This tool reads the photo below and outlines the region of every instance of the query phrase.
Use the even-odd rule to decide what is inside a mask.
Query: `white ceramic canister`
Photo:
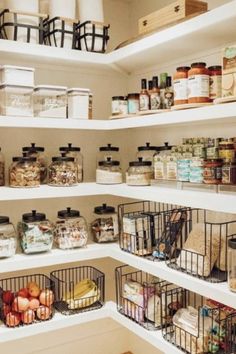
[[[11,10],[22,12],[37,13],[39,13],[39,0],[29,0],[25,1],[13,0],[5,0],[5,7]],[[38,26],[39,22],[39,18],[38,17],[23,15],[19,15],[18,18],[18,22],[24,24]],[[27,30],[24,28],[18,28],[17,41],[26,42],[27,42]],[[38,43],[39,34],[39,30],[31,30],[30,44],[31,43]],[[8,39],[13,39],[13,31],[14,31],[13,27],[9,28],[8,26],[7,31],[7,35]],[[6,21],[8,21],[12,22],[13,20],[13,16],[9,14],[10,15],[6,16]]]
[[[68,99],[68,118],[71,119],[89,119],[89,99],[90,91],[89,89],[81,88],[72,88],[67,91]]]
[[[104,22],[104,21],[103,0],[77,0],[77,4],[79,12],[79,19],[81,23],[88,21],[91,21]]]

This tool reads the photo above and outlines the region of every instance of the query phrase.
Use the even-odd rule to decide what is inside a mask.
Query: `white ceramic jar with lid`
[[[126,184],[132,186],[146,186],[150,185],[153,175],[152,162],[150,161],[145,161],[140,157],[137,161],[133,161],[129,163],[129,167],[126,173]]]
[[[81,213],[77,210],[72,210],[69,206],[66,210],[62,210],[58,212],[58,218],[55,225],[54,236],[54,241],[58,248],[63,249],[71,249],[76,248],[83,247],[87,244],[88,236],[88,230],[87,223],[84,217],[79,214]]]
[[[89,102],[90,90],[86,88],[70,88],[72,89],[68,89],[67,93],[68,97],[68,118],[71,119],[89,119]]]
[[[16,116],[33,117],[33,103],[32,101],[33,87],[28,86],[10,85],[0,85],[0,114],[8,116]]]
[[[2,65],[0,68],[0,83],[2,84],[9,85],[13,85],[28,86],[33,87],[35,83],[34,81],[34,77],[35,69],[33,68],[27,67],[23,67],[8,65]]]
[[[95,219],[91,224],[92,231],[93,237],[95,242],[102,243],[115,242],[118,240],[119,236],[118,221],[118,217],[114,207],[106,205],[105,203],[101,205],[103,206],[98,206],[94,208],[94,215]]]
[[[99,161],[98,164],[96,171],[96,183],[101,184],[121,184],[122,182],[122,172],[120,166],[120,162],[115,160],[113,160],[109,157],[104,161]]]
[[[39,85],[34,88],[34,112],[36,117],[61,118],[67,118],[67,87],[62,86],[44,85]]]
[[[73,147],[71,143],[68,143],[68,146],[58,148],[61,153],[65,153],[67,157],[73,157],[76,165],[77,167],[77,179],[78,183],[79,183],[83,182],[83,154],[82,156],[80,147],[74,146]]]
[[[14,256],[16,252],[17,242],[16,233],[15,229],[13,225],[10,221],[9,217],[5,216],[0,216],[0,258],[8,258]]]

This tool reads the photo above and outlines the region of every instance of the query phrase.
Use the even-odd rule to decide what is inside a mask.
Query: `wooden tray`
[[[183,110],[197,108],[208,106],[214,104],[211,102],[207,102],[209,103],[187,103],[189,104],[176,105],[171,107],[171,111]]]
[[[214,100],[214,104],[221,104],[225,103],[234,102],[236,101],[236,96],[228,96],[230,97],[226,97],[218,98]]]
[[[171,110],[165,109],[160,109],[158,110],[154,110],[140,111],[136,114],[120,115],[111,116],[108,118],[112,120],[114,119],[131,118],[137,117],[141,116],[146,115],[158,114],[170,111]]]

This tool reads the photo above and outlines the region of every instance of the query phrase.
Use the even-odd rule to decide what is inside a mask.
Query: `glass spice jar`
[[[221,159],[206,159],[208,160],[204,160],[204,161],[203,182],[206,184],[221,184],[222,180],[222,170],[223,160]]]
[[[228,240],[228,284],[229,288],[231,291],[236,293],[236,239],[234,238],[232,238]]]
[[[60,153],[65,153],[67,157],[72,157],[75,159],[75,163],[77,167],[77,179],[78,183],[84,182],[83,181],[83,154],[82,156],[80,147],[71,146],[73,145],[70,143],[69,142],[67,147],[60,147],[59,149]]]
[[[75,163],[75,159],[73,157],[69,157],[64,153],[62,153],[61,156],[55,157],[52,158],[52,162],[49,167],[48,174],[48,184],[52,186],[73,186],[77,184],[77,168]]]
[[[110,157],[106,159],[108,160],[103,161],[99,161],[98,166],[96,170],[96,183],[101,184],[121,184],[122,182],[122,172],[120,166],[120,162],[118,161],[112,160]]]
[[[35,146],[35,143],[31,143],[31,146],[22,148],[23,153],[27,153],[28,156],[35,157],[40,166],[40,182],[41,184],[46,183],[47,177],[47,163],[46,158],[44,152],[45,151],[44,147]]]
[[[52,250],[53,240],[53,235],[54,227],[52,223],[47,219],[45,214],[41,213],[37,213],[36,210],[33,210],[32,213],[27,213],[22,215],[22,221],[18,222],[17,229],[22,249],[24,253],[28,254],[46,252]]]
[[[37,161],[36,157],[27,156],[27,154],[23,152],[23,156],[19,157],[13,157],[12,161],[13,161],[10,167],[9,172],[9,183],[10,187],[21,188],[28,188],[39,187],[40,185],[40,166],[38,162]]]
[[[126,184],[132,186],[147,186],[151,184],[151,180],[153,177],[153,172],[152,165],[151,161],[143,161],[143,159],[139,157],[138,161],[134,161],[129,163],[129,167],[126,173]]]
[[[119,237],[118,224],[118,217],[114,207],[110,206],[107,206],[107,204],[103,204],[102,206],[98,206],[94,208],[95,219],[92,223],[91,226],[93,237],[95,242],[102,243],[115,242],[117,241]]]
[[[15,229],[12,223],[10,222],[9,217],[5,216],[0,216],[0,258],[8,258],[14,256],[16,252],[17,242],[17,238]]]
[[[188,72],[190,69],[190,67],[186,66],[181,66],[183,67],[179,67],[176,69],[176,73],[174,75],[173,87],[174,89],[174,105],[177,105],[184,104],[188,103]]]
[[[191,68],[188,72],[188,103],[205,103],[209,102],[209,72],[207,68],[206,67],[206,63],[200,62],[196,63],[191,64]]]
[[[236,160],[232,160],[234,161],[226,161],[223,163],[222,170],[222,184],[231,185],[236,185]]]
[[[220,98],[222,95],[222,66],[218,65],[214,65],[216,66],[211,66],[208,68],[210,77],[210,100],[212,101],[217,98]]]
[[[70,249],[83,247],[87,244],[88,236],[88,230],[87,223],[84,217],[79,214],[81,213],[77,210],[73,210],[70,208],[65,209],[67,210],[62,210],[58,212],[58,218],[55,224],[54,235],[54,241],[57,247],[61,249]]]
[[[132,93],[128,94],[128,114],[137,114],[139,111],[139,93]]]
[[[4,186],[5,184],[5,161],[4,156],[1,150],[1,147],[0,149],[0,186]]]
[[[127,115],[128,111],[127,102],[127,97],[121,96],[113,96],[112,99],[112,116],[123,115]]]
[[[219,158],[225,160],[229,161],[233,161],[235,158],[234,142],[233,141],[229,139],[230,140],[225,140],[220,142],[219,145]]]

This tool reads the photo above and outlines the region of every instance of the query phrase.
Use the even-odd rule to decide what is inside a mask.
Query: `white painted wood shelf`
[[[179,125],[218,123],[224,124],[225,123],[236,123],[236,102],[230,103],[206,106],[201,108],[176,111],[164,112],[152,115],[136,116],[120,119],[108,120],[87,120],[42,118],[34,117],[30,118],[26,117],[22,117],[0,116],[0,128],[31,128],[52,129],[85,130],[89,130],[108,131],[149,127],[163,127]]]

